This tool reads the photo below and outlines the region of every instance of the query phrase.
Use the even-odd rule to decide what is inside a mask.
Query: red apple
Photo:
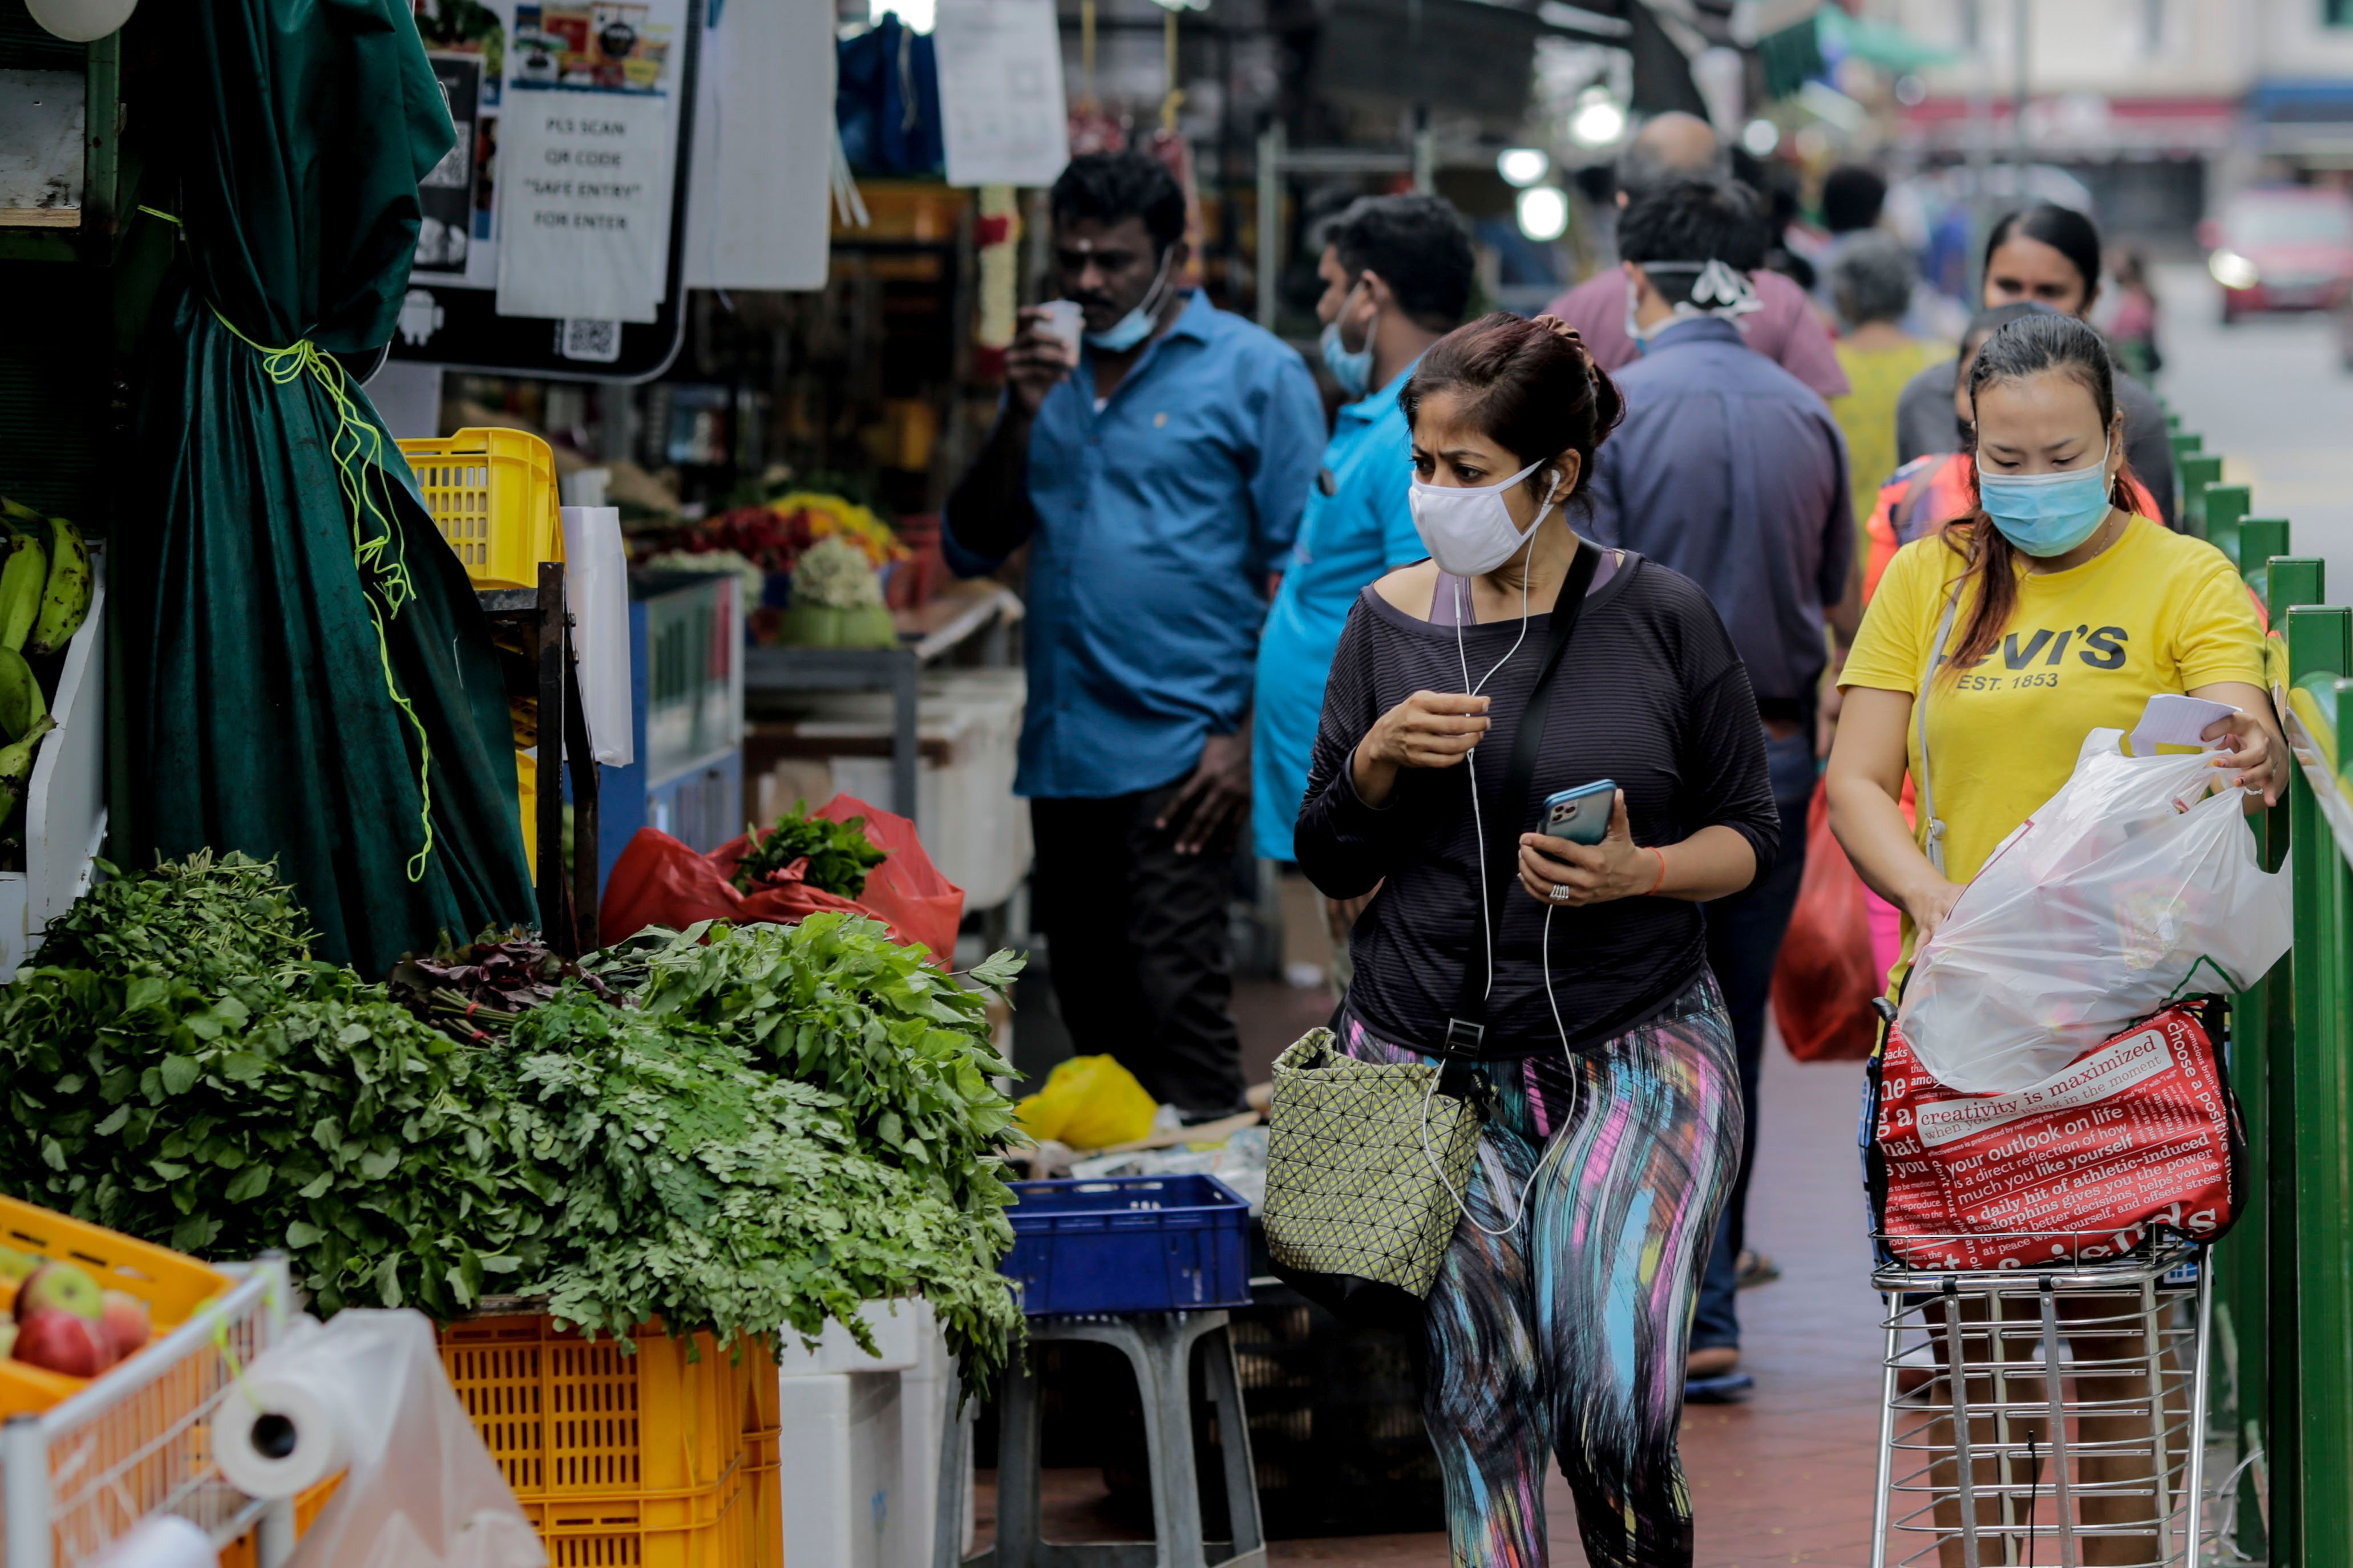
[[[103,1293],[101,1325],[118,1359],[127,1357],[144,1346],[152,1336],[152,1323],[148,1304],[122,1290],[108,1290]]]
[[[70,1376],[87,1378],[97,1375],[112,1360],[111,1348],[99,1325],[69,1310],[53,1308],[37,1311],[20,1321],[12,1353],[14,1360]]]
[[[89,1272],[71,1263],[46,1263],[31,1274],[19,1288],[16,1302],[16,1314],[20,1324],[43,1310],[62,1310],[96,1324],[103,1315],[103,1291]]]

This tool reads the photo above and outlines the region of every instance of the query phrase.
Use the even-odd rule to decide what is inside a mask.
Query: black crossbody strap
[[[1537,762],[1548,723],[1551,691],[1602,556],[1592,542],[1582,539],[1551,613],[1546,650],[1514,739],[1497,809],[1487,816],[1485,841],[1480,847],[1486,871],[1486,918],[1482,930],[1482,948],[1501,930],[1506,900],[1516,882],[1517,842],[1529,805]],[[1488,980],[1493,954],[1485,950],[1467,963],[1453,1016],[1450,1020],[1445,1042],[1447,1070],[1441,1077],[1441,1092],[1459,1093],[1466,1068],[1482,1053],[1486,1026]]]

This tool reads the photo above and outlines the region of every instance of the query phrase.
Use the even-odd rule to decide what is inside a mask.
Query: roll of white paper
[[[157,1514],[145,1517],[90,1564],[90,1568],[218,1568],[218,1559],[207,1533],[189,1521],[174,1514]]]
[[[337,1350],[315,1332],[261,1359],[222,1402],[214,1422],[214,1443],[219,1468],[230,1484],[251,1498],[289,1499],[345,1468],[352,1462],[353,1425],[361,1409],[361,1393],[349,1384]]]

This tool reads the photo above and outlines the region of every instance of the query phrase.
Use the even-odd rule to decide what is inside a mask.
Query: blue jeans
[[[1757,1134],[1758,1081],[1771,981],[1782,941],[1793,913],[1805,863],[1807,816],[1818,774],[1810,730],[1788,740],[1767,740],[1768,770],[1782,823],[1778,854],[1766,877],[1746,892],[1705,906],[1708,952],[1733,1027],[1741,1086],[1746,1132],[1739,1166],[1703,1270],[1691,1343],[1693,1350],[1739,1345],[1739,1329],[1736,1303],[1736,1258],[1745,1242],[1745,1210]]]

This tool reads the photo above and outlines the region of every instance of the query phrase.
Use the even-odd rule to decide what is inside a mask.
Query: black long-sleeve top
[[[1519,831],[1536,831],[1544,796],[1608,777],[1624,790],[1635,843],[1672,847],[1708,825],[1729,826],[1753,846],[1759,876],[1773,864],[1781,828],[1767,773],[1763,731],[1746,672],[1715,607],[1691,580],[1630,552],[1614,577],[1588,597],[1552,689],[1550,715],[1527,799],[1503,801],[1504,773],[1548,639],[1548,616],[1534,617],[1518,649],[1485,684],[1493,725],[1468,768],[1401,769],[1388,805],[1374,809],[1356,792],[1350,760],[1379,715],[1419,690],[1460,692],[1497,663],[1521,635],[1517,617],[1460,628],[1418,620],[1366,587],[1351,611],[1332,666],[1294,840],[1300,866],[1326,896],[1346,900],[1381,887],[1355,929],[1349,1008],[1375,1036],[1435,1055],[1441,1051],[1467,964],[1484,963],[1477,837],[1469,786],[1474,776],[1482,811],[1513,813]],[[1653,1016],[1697,979],[1705,961],[1702,909],[1691,901],[1645,897],[1554,910],[1549,931],[1552,983],[1571,1051],[1594,1049]],[[1539,962],[1546,910],[1516,884],[1517,861],[1485,868],[1491,886],[1505,880],[1484,1055],[1502,1058],[1560,1047]]]

